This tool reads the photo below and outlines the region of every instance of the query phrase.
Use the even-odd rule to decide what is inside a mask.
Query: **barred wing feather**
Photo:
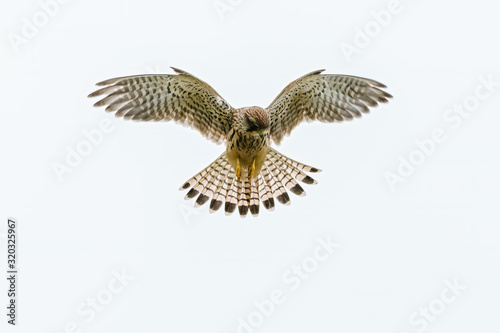
[[[279,144],[285,135],[289,135],[294,128],[304,120],[318,120],[322,122],[330,122],[348,120],[359,117],[364,113],[369,112],[369,107],[374,107],[381,103],[386,103],[392,96],[381,89],[387,86],[373,80],[359,77],[343,75],[319,74],[324,70],[319,70],[310,73],[290,83],[276,98],[267,109],[270,114],[270,134],[273,142]]]
[[[231,127],[233,108],[208,84],[188,73],[174,68],[177,75],[143,75],[123,77],[106,80],[96,84],[104,87],[90,94],[89,97],[104,95],[102,99],[95,103],[94,106],[107,106],[105,111],[114,112],[116,116],[141,121],[175,121],[194,128],[207,138],[217,143],[224,142]]]

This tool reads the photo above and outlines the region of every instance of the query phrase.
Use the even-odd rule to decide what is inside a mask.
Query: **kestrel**
[[[321,74],[324,70],[314,71],[290,83],[266,109],[255,106],[236,109],[231,106],[207,83],[184,71],[172,67],[176,74],[128,76],[110,79],[96,84],[104,87],[92,93],[88,97],[106,95],[93,106],[106,106],[106,111],[115,112],[115,116],[142,121],[175,121],[195,128],[204,136],[218,144],[225,143],[226,149],[216,160],[183,184],[180,189],[188,191],[186,199],[197,197],[195,206],[201,206],[211,199],[210,212],[217,211],[224,203],[226,215],[232,214],[238,205],[240,217],[245,217],[250,209],[252,216],[258,216],[260,201],[268,211],[274,209],[274,198],[286,205],[290,203],[289,191],[302,197],[306,194],[298,181],[307,184],[318,183],[306,173],[315,173],[321,170],[292,160],[270,147],[271,141],[277,145],[302,121],[338,122],[355,118],[369,112],[369,108],[388,101],[392,96],[381,89],[387,87],[376,81],[356,76]]]

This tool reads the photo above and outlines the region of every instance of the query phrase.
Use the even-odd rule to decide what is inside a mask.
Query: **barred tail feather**
[[[231,177],[227,186],[227,192],[225,198],[225,214],[227,215],[231,215],[234,211],[236,209],[237,203],[237,195],[236,182],[235,180],[236,176],[234,170],[230,175]]]
[[[268,156],[270,155],[276,158],[284,161],[292,167],[297,169],[300,170],[311,173],[317,173],[322,171],[322,170],[309,166],[291,159],[283,155],[274,149],[272,148],[268,148]]]
[[[232,171],[230,167],[223,168],[217,179],[218,183],[215,193],[210,203],[210,212],[212,213],[219,210],[225,200],[229,179],[233,179],[228,177]]]
[[[249,209],[252,215],[252,216],[256,217],[259,215],[260,197],[260,192],[259,185],[261,177],[259,176],[258,178],[251,181],[251,196],[249,205]]]
[[[219,178],[221,173],[227,166],[229,164],[227,160],[217,161],[215,167],[210,171],[206,179],[206,182],[202,191],[199,195],[196,201],[195,205],[196,207],[201,206],[209,200],[216,192],[217,185],[220,181]]]
[[[269,211],[273,211],[275,206],[274,201],[274,193],[270,184],[271,180],[271,176],[268,171],[266,167],[264,166],[261,171],[261,173],[259,176],[263,184],[264,191],[262,196],[262,202],[265,208],[269,210]]]
[[[305,173],[313,173],[320,172],[319,169],[300,163],[285,156],[270,147],[268,154],[260,173],[257,177],[251,180],[246,179],[236,180],[235,172],[226,158],[226,153],[222,154],[211,164],[191,178],[181,186],[180,190],[189,190],[185,198],[189,199],[197,197],[195,206],[201,206],[210,200],[210,212],[214,212],[220,209],[224,203],[225,215],[231,215],[238,208],[239,215],[245,218],[249,211],[255,217],[259,215],[261,201],[266,209],[272,211],[275,206],[274,199],[285,205],[290,205],[289,191],[299,196],[304,196],[305,192],[299,182],[307,184],[317,184],[315,180]]]
[[[250,196],[249,189],[248,180],[240,181],[241,180],[236,180],[236,185],[238,193],[238,210],[241,217],[246,217],[246,216],[248,212]]]
[[[286,190],[281,181],[283,175],[279,172],[277,168],[273,163],[268,160],[266,160],[264,165],[272,177],[271,180],[271,188],[272,188],[276,198],[279,202],[285,205],[290,205],[290,198]]]

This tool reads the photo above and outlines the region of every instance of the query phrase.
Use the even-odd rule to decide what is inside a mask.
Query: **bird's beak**
[[[258,133],[261,138],[264,138],[264,132],[260,132]]]

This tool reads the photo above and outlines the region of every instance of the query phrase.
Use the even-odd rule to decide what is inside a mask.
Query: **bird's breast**
[[[242,168],[247,168],[252,164],[254,159],[259,171],[263,164],[267,155],[268,139],[267,135],[262,138],[238,131],[234,131],[230,134],[226,151],[228,159],[234,170],[237,164],[237,159],[239,159]]]

